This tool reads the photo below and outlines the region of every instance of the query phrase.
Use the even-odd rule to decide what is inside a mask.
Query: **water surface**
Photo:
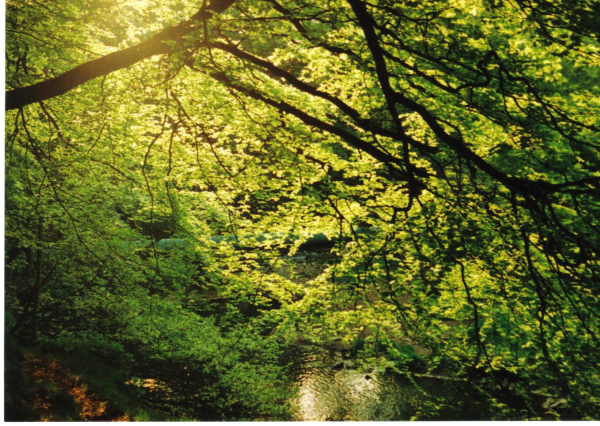
[[[297,396],[293,399],[294,413],[292,420],[301,421],[339,421],[343,420],[366,421],[380,421],[409,420],[428,402],[434,402],[436,397],[442,397],[454,399],[459,410],[454,415],[461,419],[479,419],[484,416],[476,401],[469,401],[468,392],[459,385],[445,380],[429,378],[417,378],[417,385],[396,373],[382,369],[361,369],[347,354],[308,346],[297,346],[297,351],[292,355],[292,375],[299,389]],[[444,419],[449,421],[448,412]]]

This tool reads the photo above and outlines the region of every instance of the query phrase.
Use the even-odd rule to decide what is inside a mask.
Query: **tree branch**
[[[5,110],[17,109],[30,104],[59,96],[90,80],[130,66],[140,61],[153,56],[171,53],[171,48],[163,41],[170,40],[175,40],[195,29],[194,22],[210,19],[214,13],[221,13],[233,4],[235,0],[213,0],[210,5],[202,8],[189,20],[184,21],[174,26],[166,28],[147,40],[134,46],[109,54],[97,59],[89,61],[74,68],[57,77],[46,80],[29,86],[16,89],[6,92]]]

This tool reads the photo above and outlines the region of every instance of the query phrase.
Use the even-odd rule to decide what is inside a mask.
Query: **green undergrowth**
[[[56,355],[63,365],[76,375],[81,377],[81,381],[88,385],[90,391],[98,395],[108,403],[104,418],[115,418],[126,416],[132,421],[173,421],[178,419],[150,408],[146,404],[141,398],[142,392],[139,388],[126,384],[130,379],[128,372],[118,369],[98,356],[78,351],[71,351],[62,353]]]
[[[353,342],[351,350],[354,356],[370,356],[368,355],[384,356],[387,360],[392,362],[398,366],[405,366],[416,369],[426,366],[426,359],[417,353],[412,345],[400,343],[382,339],[376,339],[376,341],[366,341],[361,337],[357,337]]]
[[[15,339],[7,337],[5,348],[5,421],[74,421],[93,420],[108,421],[115,420],[138,421],[171,421],[176,419],[150,408],[141,398],[141,391],[133,386],[127,385],[128,374],[100,357],[80,351],[53,352],[37,347],[25,347],[18,344]],[[82,406],[73,395],[72,392],[83,392],[96,403],[104,407],[100,416],[88,418],[82,416]],[[27,359],[36,359],[42,365],[55,364],[61,373],[53,378],[30,367],[26,368]],[[65,378],[73,385],[64,385]],[[36,379],[35,373],[40,374]]]

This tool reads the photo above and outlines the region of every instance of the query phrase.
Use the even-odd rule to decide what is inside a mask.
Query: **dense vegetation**
[[[452,0],[423,2],[382,0],[215,0],[211,1],[140,0],[7,0],[6,203],[6,336],[10,339],[7,413],[17,418],[26,412],[26,359],[59,356],[67,364],[79,355],[105,366],[122,382],[158,379],[168,391],[172,419],[287,419],[292,389],[280,354],[299,339],[325,345],[340,339],[368,364],[381,364],[408,375],[416,372],[466,379],[495,419],[599,418],[599,306],[600,262],[599,152],[600,82],[599,4],[591,0]],[[293,257],[315,235],[327,243],[322,265],[302,278]],[[419,411],[419,418],[441,418],[456,402],[439,398]],[[126,413],[131,419],[152,417],[153,410]],[[540,395],[561,403],[538,405],[535,398]]]

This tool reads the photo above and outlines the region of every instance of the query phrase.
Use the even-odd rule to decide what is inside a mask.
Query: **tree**
[[[367,339],[414,343],[427,353],[427,371],[469,378],[492,403],[509,395],[521,398],[520,404],[494,405],[493,418],[541,417],[533,392],[567,399],[570,417],[586,418],[598,416],[598,184],[598,68],[599,64],[598,9],[593,2],[455,1],[430,3],[350,0],[317,4],[301,1],[217,1],[201,6],[176,1],[118,5],[102,0],[83,10],[72,4],[49,8],[33,2],[8,2],[7,43],[7,184],[8,304],[17,324],[52,335],[74,327],[55,304],[62,295],[81,294],[81,306],[72,306],[73,317],[98,309],[89,289],[123,300],[133,296],[152,305],[155,295],[182,301],[194,286],[217,286],[221,294],[255,304],[273,299],[282,307],[270,313],[279,333],[300,332],[317,340],[353,339],[368,329]],[[293,255],[303,241],[319,232],[337,241],[327,270],[303,288],[274,273],[282,251]],[[171,263],[158,241],[177,238],[191,242],[185,259]],[[118,247],[120,243],[149,240],[136,267]],[[215,244],[210,235],[233,235],[237,245]]]

